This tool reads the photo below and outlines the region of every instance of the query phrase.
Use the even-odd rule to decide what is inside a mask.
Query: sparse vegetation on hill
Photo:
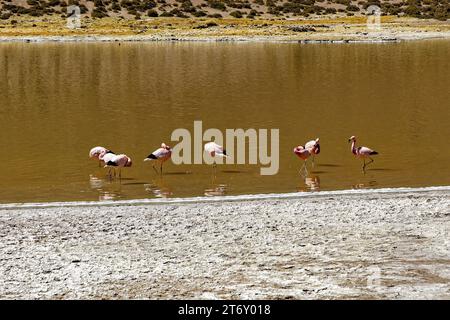
[[[15,16],[30,16],[35,17],[59,15],[63,17],[67,15],[67,6],[74,5],[79,6],[82,15],[97,18],[113,17],[139,20],[144,18],[167,17],[192,18],[198,17],[221,18],[244,18],[255,19],[259,18],[266,19],[275,18],[279,19],[329,15],[348,16],[365,14],[368,7],[375,5],[381,8],[382,15],[406,16],[427,19],[435,19],[443,21],[450,19],[450,7],[449,0],[349,0],[0,0],[0,19],[5,20]]]

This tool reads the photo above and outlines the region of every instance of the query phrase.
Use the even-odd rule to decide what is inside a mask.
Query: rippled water
[[[138,198],[203,196],[387,187],[449,185],[450,87],[450,41],[424,41],[392,44],[345,44],[207,43],[44,43],[38,44],[0,43],[0,149],[1,157],[0,202],[131,199]],[[280,128],[280,170],[276,176],[260,176],[260,165],[220,165],[214,178],[212,168],[206,165],[177,165],[166,163],[164,177],[158,177],[150,165],[141,161],[163,141],[170,144],[170,135],[175,128],[192,129],[194,120],[203,120],[203,128],[256,128]],[[124,169],[122,180],[108,180],[105,171],[87,157],[89,149],[98,144],[133,157],[133,167]],[[305,178],[298,173],[302,163],[292,152],[293,147],[316,137],[321,138],[321,152],[309,174]],[[358,135],[358,142],[381,152],[364,175],[360,162],[352,156],[347,140],[350,135]]]

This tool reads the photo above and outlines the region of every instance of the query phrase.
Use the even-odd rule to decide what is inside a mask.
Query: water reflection
[[[378,185],[377,181],[373,180],[366,182],[357,183],[351,186],[353,190],[354,189],[362,189],[373,188],[377,186]]]
[[[116,200],[120,199],[121,198],[121,194],[120,192],[102,191],[101,192],[99,196],[99,201]]]
[[[320,189],[320,176],[315,173],[311,173],[306,176],[307,177],[301,177],[304,178],[303,183],[299,188],[298,191],[304,192],[305,191],[319,191]]]
[[[103,186],[103,180],[100,178],[92,174],[91,174],[89,178],[89,181],[91,189],[93,189],[97,190],[102,188]]]
[[[211,186],[205,189],[204,194],[206,196],[221,196],[226,195],[227,191],[227,186],[228,185],[219,183],[219,184],[216,183]]]
[[[158,198],[165,198],[169,197],[173,195],[173,192],[171,188],[167,183],[163,177],[157,177],[159,178],[153,180],[150,184],[144,184],[144,188],[147,193],[149,193]]]
[[[121,181],[111,180],[101,174],[96,175],[92,173],[89,177],[89,183],[91,188],[99,193],[98,198],[100,201],[111,200],[117,200],[123,197]]]

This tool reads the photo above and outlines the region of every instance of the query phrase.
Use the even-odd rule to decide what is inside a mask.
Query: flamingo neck
[[[356,155],[357,154],[356,149],[356,142],[357,141],[353,140],[351,145],[351,149],[352,153]]]

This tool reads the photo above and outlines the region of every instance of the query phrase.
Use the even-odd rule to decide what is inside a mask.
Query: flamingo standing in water
[[[99,159],[104,155],[108,153],[113,153],[112,151],[103,147],[99,146],[96,147],[92,148],[89,153],[89,157],[92,159],[97,159],[99,162],[99,167],[100,167],[103,160]]]
[[[118,167],[119,169],[119,178],[121,178],[121,168],[126,167],[130,167],[132,166],[132,162],[131,158],[123,154],[115,155],[116,154],[106,153],[102,158],[102,159],[105,163],[105,167],[109,168],[109,175],[111,178],[111,168],[113,168],[114,170],[114,174],[115,176],[115,168]]]
[[[156,160],[160,162],[160,173],[162,176],[162,172],[163,164],[164,162],[171,158],[172,150],[169,146],[164,143],[162,143],[160,148],[157,149],[144,159],[144,161],[151,161]],[[153,164],[154,171],[155,170],[158,174],[157,170]]]
[[[221,146],[214,142],[209,142],[204,145],[204,150],[213,158],[219,157],[220,158],[227,157],[227,154],[225,149]],[[213,165],[215,168],[216,164],[216,163],[215,160]]]
[[[114,159],[116,156],[117,155],[112,152],[108,152],[106,149],[102,151],[98,157],[99,161],[99,163],[102,163],[102,161],[105,165],[105,167],[107,167],[106,164],[110,161]],[[111,179],[112,176],[111,167],[109,167],[108,175]],[[114,172],[115,174],[115,171]]]
[[[300,159],[304,160],[304,162],[302,168],[301,167],[300,171],[304,170],[305,173],[307,173],[306,163],[308,159],[311,155],[311,152],[303,146],[299,145],[300,146],[295,147],[293,151]]]
[[[209,142],[204,145],[204,149],[212,158],[216,158],[217,157],[222,158],[227,157],[227,154],[225,149],[221,146],[214,142]],[[215,176],[215,172],[217,164],[216,165],[215,159],[213,164],[213,168],[214,178]]]
[[[307,173],[307,169],[306,164],[309,157],[313,156],[313,160],[315,155],[320,153],[320,149],[319,138],[315,140],[308,141],[304,146],[298,145],[293,151],[300,159],[304,160],[303,166],[299,171],[304,170],[305,173]]]
[[[349,138],[348,142],[352,142],[351,146],[351,150],[354,155],[359,158],[363,159],[364,162],[363,167],[363,171],[365,174],[365,170],[366,166],[374,162],[374,160],[369,156],[373,155],[377,155],[379,153],[367,147],[362,146],[358,147],[356,147],[356,138],[357,137],[353,136]],[[366,164],[366,161],[367,157],[371,161]]]
[[[319,138],[317,138],[317,139],[309,141],[305,144],[304,148],[308,150],[311,153],[312,157],[312,166],[314,166],[315,155],[318,155],[320,152],[320,147]]]

